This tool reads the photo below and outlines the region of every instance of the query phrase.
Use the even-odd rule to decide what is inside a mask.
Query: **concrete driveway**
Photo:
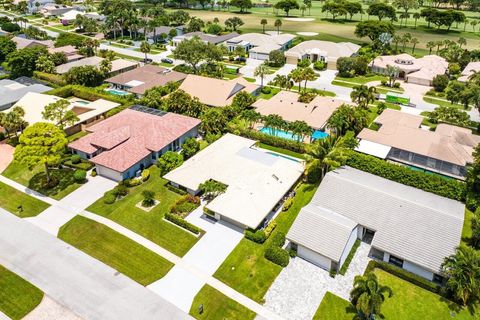
[[[53,299],[82,318],[95,320],[165,319],[192,319],[188,315],[154,293],[108,266],[71,246],[42,230],[0,208],[0,264],[19,275],[39,288]]]
[[[206,281],[205,277],[194,276],[194,269],[203,271],[207,275],[212,275],[218,268],[243,237],[242,231],[235,227],[221,222],[213,222],[203,217],[203,205],[190,213],[186,220],[196,225],[206,231],[205,235],[198,241],[182,259],[182,263],[176,264],[166,276],[147,287],[162,296],[185,312],[189,311],[195,296],[201,288],[205,285]]]
[[[0,173],[4,171],[13,160],[13,156],[15,148],[6,143],[6,140],[2,140],[4,141],[0,141]]]

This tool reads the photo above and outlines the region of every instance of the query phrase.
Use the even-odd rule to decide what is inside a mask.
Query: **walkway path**
[[[6,143],[6,140],[2,140],[4,141],[0,141],[0,156],[1,154],[0,161],[0,173],[4,171],[6,169],[13,159],[14,149],[15,148]]]
[[[25,316],[22,320],[49,320],[53,319],[70,320],[83,320],[75,314],[70,310],[61,305],[45,294],[41,302],[35,309]]]
[[[48,295],[83,318],[88,319],[114,320],[123,319],[186,319],[190,317],[156,294],[104,264],[29,223],[11,214],[4,210],[0,209],[0,264],[40,288]]]

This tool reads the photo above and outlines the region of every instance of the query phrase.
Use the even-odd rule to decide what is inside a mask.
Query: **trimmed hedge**
[[[60,87],[65,86],[65,81],[64,81],[62,76],[57,74],[52,74],[38,71],[34,71],[34,77],[40,80],[46,81],[55,86],[59,86]]]
[[[236,128],[230,128],[231,133],[235,134],[251,139],[256,140],[262,143],[272,146],[289,150],[294,152],[301,153],[305,153],[305,149],[306,145],[303,143],[265,134],[261,132],[253,130]]]
[[[196,226],[190,223],[176,215],[168,213],[166,213],[164,217],[167,220],[175,224],[192,232],[195,234],[200,234],[202,230]]]
[[[99,99],[103,99],[121,104],[128,103],[129,99],[116,96],[110,94],[100,89],[90,88],[78,85],[68,85],[55,89],[51,90],[46,93],[58,96],[62,98],[67,98],[73,96],[90,101],[94,101]]]
[[[283,267],[285,267],[288,265],[290,256],[288,252],[280,247],[272,246],[268,248],[267,248],[265,252],[264,257],[274,263]]]
[[[63,162],[63,165],[71,168],[83,170],[88,171],[94,167],[94,164],[88,161],[86,161],[84,160],[79,163],[72,163],[71,159]]]
[[[286,240],[286,236],[285,233],[281,232],[277,232],[277,233],[273,235],[270,241],[270,245],[272,246],[283,247],[283,244],[284,246]]]
[[[75,169],[74,175],[73,175],[76,182],[82,183],[83,182],[86,180],[86,172],[85,170],[77,169],[76,171]]]
[[[274,220],[270,222],[264,230],[265,234],[267,238],[270,237],[270,236],[275,228],[276,228],[277,224],[277,221]]]
[[[255,231],[250,229],[246,229],[244,233],[246,238],[252,241],[257,243],[262,244],[266,241],[267,237],[264,231],[262,230],[257,230]]]
[[[181,189],[174,186],[169,183],[170,184],[166,184],[166,188],[173,192],[178,194],[181,195],[186,195],[187,193],[187,191]]]
[[[350,151],[346,164],[351,167],[391,180],[405,185],[410,186],[445,197],[463,202],[466,200],[466,187],[465,183],[454,179],[447,179],[440,176],[412,170],[404,166],[391,163],[372,156],[359,153],[354,151]]]
[[[142,181],[144,182],[148,180],[150,176],[150,171],[148,169],[144,169],[141,174]]]
[[[428,280],[410,272],[403,269],[387,263],[374,260],[371,260],[368,264],[365,270],[364,274],[368,274],[377,268],[385,271],[413,284],[431,292],[441,295],[445,297],[444,290],[442,290],[442,287]]]
[[[347,271],[348,267],[352,260],[357,250],[361,243],[362,242],[358,239],[357,239],[351,249],[341,268],[338,273],[341,275],[345,275],[346,271]]]

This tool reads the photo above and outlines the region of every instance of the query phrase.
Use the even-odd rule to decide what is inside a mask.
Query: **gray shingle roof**
[[[5,79],[0,81],[0,111],[5,110],[9,108],[26,94],[29,92],[42,93],[51,90],[51,88],[42,84],[36,84],[24,86],[15,81]]]
[[[370,174],[349,167],[345,167],[334,171],[327,174],[307,208],[319,210],[326,209],[339,214],[375,231],[372,246],[414,263],[434,272],[439,272],[444,257],[454,253],[454,249],[460,243],[464,217],[464,204]],[[307,223],[305,232],[325,232],[327,227],[321,224]],[[337,241],[332,238],[329,243]]]

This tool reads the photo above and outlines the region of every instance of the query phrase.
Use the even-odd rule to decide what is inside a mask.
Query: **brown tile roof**
[[[200,124],[200,120],[185,116],[172,113],[167,113],[162,116],[155,115],[130,109],[126,109],[118,114],[88,128],[89,134],[84,137],[69,144],[70,148],[91,154],[100,149],[106,149],[90,160],[94,163],[119,172],[123,172],[147,156],[152,152],[159,151],[172,142],[195,127]]]
[[[129,83],[133,81],[137,82],[139,84],[132,87],[126,91],[137,94],[143,94],[147,90],[154,87],[166,85],[169,82],[177,82],[184,79],[188,76],[183,73],[172,71],[169,69],[152,65],[145,65],[145,66],[128,71],[105,80],[105,82],[126,86],[130,87]]]

